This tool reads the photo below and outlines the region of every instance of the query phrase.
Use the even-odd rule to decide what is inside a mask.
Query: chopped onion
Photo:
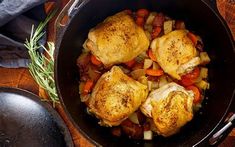
[[[151,67],[153,63],[154,62],[150,59],[145,59],[144,62],[144,69],[147,69]]]
[[[152,140],[153,138],[153,132],[150,130],[146,131],[144,131],[144,140]]]
[[[129,120],[134,123],[137,124],[139,124],[139,122],[137,114],[135,112],[133,113],[129,116]]]

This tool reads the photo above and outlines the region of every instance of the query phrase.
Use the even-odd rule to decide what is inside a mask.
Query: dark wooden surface
[[[0,66],[0,86],[12,87],[16,87],[24,89],[32,92],[41,96],[42,97],[46,97],[46,95],[43,89],[39,88],[31,76],[27,68],[12,69],[2,68]],[[233,33],[234,37],[235,35],[235,4],[230,0],[217,0],[218,9],[222,15],[226,20]],[[57,106],[56,109],[63,119],[67,125],[70,131],[74,141],[75,146],[88,147],[93,146],[90,142],[81,135],[75,128],[71,122],[68,118],[61,106]],[[235,145],[235,129],[233,129],[233,130],[225,140],[220,146],[221,147],[234,147]],[[48,27],[48,35],[49,33],[48,40],[53,42],[54,38],[54,22],[55,18],[50,23]],[[48,12],[51,8],[52,8],[54,4],[50,2],[51,3],[47,3],[45,7]],[[60,7],[61,8],[69,1],[67,0],[62,0],[62,4],[61,2]]]

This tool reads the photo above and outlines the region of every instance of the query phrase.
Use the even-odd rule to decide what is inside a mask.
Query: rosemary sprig
[[[31,63],[28,66],[31,74],[39,86],[41,86],[47,93],[54,107],[58,102],[59,104],[59,99],[56,90],[54,78],[54,58],[53,54],[55,49],[55,46],[53,42],[49,42],[47,43],[48,47],[48,49],[44,46],[39,44],[38,41],[42,38],[45,33],[43,30],[46,25],[49,21],[54,15],[56,11],[53,11],[52,13],[48,15],[44,22],[41,22],[36,29],[37,30],[34,30],[34,26],[32,26],[31,34],[29,39],[30,40],[26,39],[25,46],[28,50],[29,55],[31,59]],[[43,54],[39,52],[38,51],[39,48],[43,48],[49,57],[48,58]]]

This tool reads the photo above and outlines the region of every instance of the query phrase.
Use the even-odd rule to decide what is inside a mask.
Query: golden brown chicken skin
[[[132,17],[123,11],[107,18],[103,22],[99,24],[94,28],[89,31],[88,38],[84,44],[84,48],[91,50],[92,54],[96,56],[105,66],[111,66],[115,64],[123,63],[129,61],[133,59],[142,52],[147,50],[149,46],[149,41],[143,29],[136,25]]]
[[[157,61],[163,70],[171,76],[176,79],[179,80],[182,78],[179,76],[190,71],[191,70],[200,63],[200,58],[196,57],[197,53],[195,48],[192,42],[187,36],[188,31],[186,30],[176,30],[167,34],[152,41],[151,46],[152,50],[156,57]]]
[[[147,86],[142,84],[137,81],[136,81],[124,74],[120,68],[116,66],[114,66],[111,70],[103,74],[97,82],[92,92],[91,97],[88,104],[90,112],[95,114],[96,117],[100,119],[100,125],[107,126],[117,126],[131,114],[138,109],[141,104],[146,98],[148,93],[147,92]]]
[[[193,118],[193,112],[192,108],[193,100],[193,93],[194,92],[185,90],[184,87],[172,82],[156,90],[151,92],[147,99],[143,104],[141,107],[141,111],[147,116],[153,118],[153,121],[156,126],[156,130],[158,134],[163,136],[166,137],[170,136],[178,132],[182,126],[183,126]]]

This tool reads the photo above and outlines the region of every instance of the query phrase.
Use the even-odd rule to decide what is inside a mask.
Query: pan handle
[[[234,129],[235,123],[235,113],[233,113],[226,119],[225,124],[222,128],[212,135],[212,136],[209,140],[209,144],[212,145],[214,145],[218,143],[223,139],[221,138],[225,138],[231,130],[233,127]]]
[[[79,6],[86,0],[69,0],[69,1],[61,11],[55,21],[54,27],[55,29],[55,34],[56,42],[57,42],[61,39],[60,35],[61,36],[68,23],[69,23],[71,18],[73,17],[75,13],[74,12],[79,9]]]

